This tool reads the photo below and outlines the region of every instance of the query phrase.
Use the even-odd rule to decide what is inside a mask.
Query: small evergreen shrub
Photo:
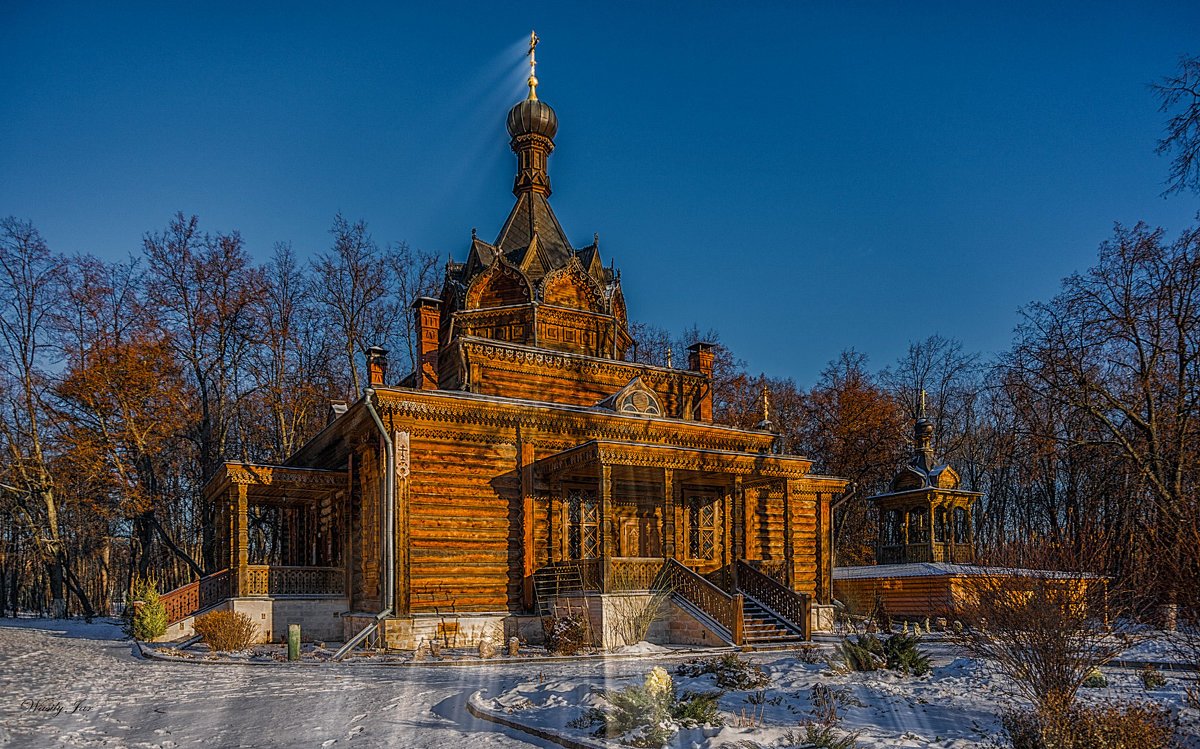
[[[931,671],[930,657],[922,653],[918,647],[918,638],[911,635],[898,634],[888,638],[884,646],[884,650],[887,668],[906,674],[917,676],[925,675]]]
[[[1139,671],[1139,677],[1143,685],[1146,690],[1154,690],[1163,688],[1166,684],[1166,679],[1164,675],[1151,664],[1147,664],[1144,668]]]
[[[800,749],[856,749],[859,732],[845,733],[830,725],[805,724],[803,733],[788,731],[783,735],[784,746]]]
[[[165,608],[161,602],[155,581],[138,577],[134,582],[131,591],[131,598],[133,602],[133,612],[130,617],[129,632],[137,641],[150,641],[164,634],[167,628],[167,621]]]
[[[770,678],[759,665],[743,659],[733,652],[719,657],[706,659],[694,659],[677,666],[676,673],[682,676],[693,677],[712,675],[717,686],[724,690],[738,690],[759,689],[769,684]]]
[[[543,617],[542,622],[546,640],[546,647],[548,652],[558,655],[573,655],[590,644],[590,623],[584,612],[572,612],[567,614],[547,617]]]
[[[717,694],[684,692],[679,694],[669,674],[660,667],[656,667],[647,676],[642,685],[627,687],[619,691],[601,692],[609,709],[593,708],[570,725],[578,728],[599,725],[593,734],[598,737],[619,739],[622,744],[635,747],[652,747],[656,749],[669,742],[679,728],[693,728],[699,725],[722,725],[722,719],[718,712]]]
[[[845,663],[846,668],[852,671],[873,671],[885,666],[887,661],[883,645],[874,635],[866,634],[858,636],[853,640],[848,638],[842,642],[839,651]]]
[[[1077,705],[1067,711],[1054,715],[1031,710],[1011,712],[1002,716],[1001,724],[1005,735],[1016,749],[1158,749],[1173,746],[1175,728],[1169,710],[1153,705],[1137,703],[1118,703],[1093,706]]]
[[[210,650],[226,652],[244,650],[254,641],[256,631],[252,620],[245,613],[230,611],[214,611],[198,617],[194,621],[194,631],[201,637]]]
[[[1108,686],[1107,679],[1098,668],[1092,668],[1082,682],[1082,686],[1088,688],[1104,688]]]

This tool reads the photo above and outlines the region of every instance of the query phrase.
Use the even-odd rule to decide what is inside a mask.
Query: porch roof
[[[347,472],[341,471],[231,462],[223,464],[204,487],[204,498],[209,501],[214,501],[231,488],[237,486],[247,486],[249,498],[255,502],[268,504],[312,501],[347,486]]]
[[[600,466],[628,467],[630,474],[668,469],[696,474],[718,474],[735,475],[766,480],[797,479],[807,476],[812,465],[812,460],[797,456],[698,449],[647,443],[592,440],[541,459],[532,464],[535,474],[542,479],[588,476]]]

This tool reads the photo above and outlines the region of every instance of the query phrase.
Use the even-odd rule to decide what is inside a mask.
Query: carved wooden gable
[[[657,394],[642,381],[641,377],[637,376],[619,391],[597,403],[597,407],[609,409],[618,413],[651,416],[663,416],[663,410]]]
[[[531,296],[529,282],[522,272],[508,263],[499,256],[489,268],[474,279],[466,293],[465,308],[475,309],[525,303],[530,301]]]
[[[596,282],[583,268],[578,259],[573,258],[567,265],[546,275],[540,285],[540,300],[547,304],[600,313],[605,313],[603,293]]]

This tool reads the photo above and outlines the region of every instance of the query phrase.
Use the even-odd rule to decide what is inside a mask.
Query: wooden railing
[[[877,555],[879,564],[914,563],[933,562],[931,545],[927,544],[905,544],[880,547]]]
[[[345,572],[342,568],[322,567],[248,565],[245,570],[244,587],[240,595],[251,597],[264,596],[340,596],[345,594]]]
[[[787,575],[786,562],[783,560],[742,560],[746,563],[773,580],[783,585],[787,585]]]
[[[811,598],[804,594],[797,593],[769,577],[742,560],[734,562],[738,590],[749,596],[778,616],[794,629],[803,635],[806,640],[811,639],[810,613]]]
[[[609,568],[606,573],[607,583],[605,592],[647,590],[653,589],[663,567],[663,559],[659,557],[646,558],[642,557],[615,557],[610,560]]]
[[[743,619],[742,596],[729,594],[674,559],[669,559],[663,567],[658,584],[671,590],[673,594],[685,600],[726,630],[731,641],[736,645],[742,645]]]
[[[165,609],[168,624],[172,624],[204,610],[229,597],[231,576],[229,570],[225,569],[159,596]]]

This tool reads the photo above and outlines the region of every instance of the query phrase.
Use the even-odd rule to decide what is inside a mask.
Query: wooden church
[[[608,599],[667,589],[671,594],[669,617],[651,633],[662,642],[752,644],[806,637],[832,598],[830,505],[847,481],[810,473],[811,460],[781,453],[768,421],[755,431],[713,423],[713,351],[705,342],[690,347],[686,369],[630,362],[631,340],[619,272],[604,264],[597,242],[576,248],[551,210],[548,165],[558,127],[555,111],[539,98],[531,68],[528,96],[507,113],[507,128],[517,160],[513,207],[492,243],[475,236],[462,262],[448,263],[440,297],[419,299],[413,309],[420,342],[420,366],[402,379],[392,379],[383,349],[367,351],[370,386],[283,465],[227,464],[208,484],[204,498],[217,508],[220,555],[228,569],[164,596],[173,622],[168,639],[187,634],[193,614],[218,606],[245,611],[276,641],[289,624],[300,624],[305,637],[351,641],[367,636],[391,648],[411,648],[436,637],[467,646],[485,636],[540,638],[542,616],[569,599],[590,612],[596,632],[607,633]],[[248,528],[265,517],[276,531],[270,544]]]

